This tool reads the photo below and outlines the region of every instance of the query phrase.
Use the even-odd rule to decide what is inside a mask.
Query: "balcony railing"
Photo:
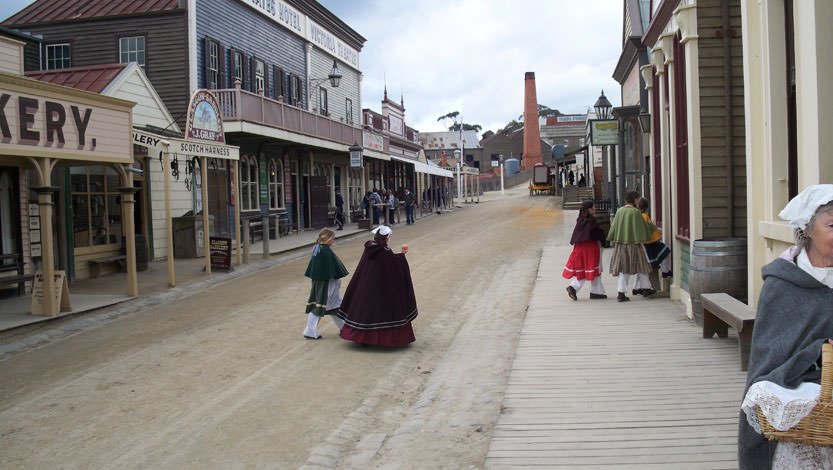
[[[224,121],[242,121],[260,124],[308,136],[348,145],[355,143],[362,143],[362,129],[291,105],[240,89],[221,89],[212,91],[217,98],[222,112]]]

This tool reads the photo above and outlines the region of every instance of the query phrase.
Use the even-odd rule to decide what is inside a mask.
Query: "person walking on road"
[[[388,245],[392,231],[389,227],[383,225],[372,230],[374,239],[366,242],[364,251],[345,293],[338,315],[345,323],[339,335],[344,339],[354,341],[364,346],[371,345],[394,347],[404,346],[416,340],[411,323],[417,317],[418,313],[409,267],[405,254],[409,251],[407,245],[403,245],[401,253],[395,254]]]
[[[335,189],[335,204],[336,208],[335,221],[337,226],[338,226],[337,230],[343,230],[344,222],[344,201],[339,189]]]
[[[565,279],[572,279],[566,290],[570,298],[576,302],[577,294],[587,280],[591,281],[590,294],[590,299],[606,299],[604,287],[601,281],[601,260],[602,248],[601,244],[605,238],[604,231],[600,228],[594,215],[595,211],[593,200],[584,200],[582,204],[570,242],[574,246],[562,274]]]
[[[414,213],[415,198],[408,188],[405,188],[403,197],[406,215],[406,224],[415,224]]]
[[[650,276],[651,268],[643,245],[649,241],[651,237],[650,230],[641,213],[635,206],[639,193],[635,191],[628,191],[625,196],[626,204],[618,209],[612,222],[607,238],[614,243],[614,250],[610,263],[610,274],[618,277],[617,288],[618,292],[617,301],[622,302],[630,300],[626,295],[631,274],[636,274],[635,289],[645,296],[655,293],[651,287]]]
[[[340,293],[341,279],[349,274],[340,260],[330,248],[336,236],[333,231],[325,228],[320,231],[319,236],[313,250],[305,275],[312,280],[312,284],[306,308],[307,316],[307,322],[303,334],[304,338],[314,340],[322,338],[317,329],[318,324],[322,316],[330,314],[340,331],[345,323],[337,315],[337,310],[341,305],[342,299]]]

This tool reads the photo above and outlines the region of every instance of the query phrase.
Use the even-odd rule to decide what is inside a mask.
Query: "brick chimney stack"
[[[538,117],[538,108],[534,72],[526,72],[525,78],[524,119],[524,140],[522,160],[522,169],[530,168],[536,163],[543,163],[543,158],[540,141],[540,133]]]

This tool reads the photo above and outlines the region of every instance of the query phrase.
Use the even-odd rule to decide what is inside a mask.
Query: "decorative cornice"
[[[661,47],[665,58],[664,62],[666,65],[672,63],[674,60],[673,44],[675,33],[669,32],[661,35],[660,38]]]
[[[642,78],[645,83],[645,89],[650,90],[653,85],[653,65],[649,64],[640,67],[640,71]]]
[[[653,66],[655,70],[656,75],[662,75],[665,71],[665,60],[664,53],[660,45],[655,45],[651,50],[651,61]]]
[[[692,40],[696,41],[698,39],[697,20],[697,12],[696,3],[691,3],[686,5],[682,5],[674,11],[674,16],[679,28],[682,37],[680,42],[685,43]]]

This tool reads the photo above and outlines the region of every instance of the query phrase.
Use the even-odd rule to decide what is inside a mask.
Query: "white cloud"
[[[390,98],[398,99],[403,92],[408,124],[422,131],[444,130],[436,118],[450,111],[460,111],[465,122],[481,124],[485,130],[495,130],[523,113],[524,72],[535,71],[538,102],[568,113],[581,113],[594,103],[602,88],[614,104],[619,104],[619,87],[611,76],[621,50],[622,2],[612,0],[521,0],[511,3],[494,0],[413,0],[408,3],[376,0],[343,2],[336,0],[323,0],[323,4],[367,39],[360,58],[363,75],[363,107],[379,110],[385,79]]]

